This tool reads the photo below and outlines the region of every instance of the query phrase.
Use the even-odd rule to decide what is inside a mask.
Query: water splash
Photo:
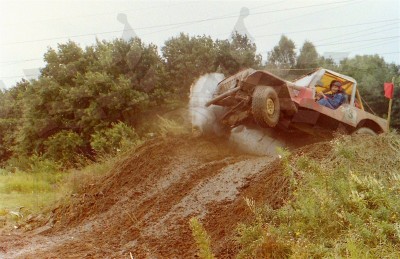
[[[195,133],[202,134],[206,134],[219,133],[216,130],[218,117],[222,115],[224,108],[219,106],[212,105],[208,107],[205,106],[206,103],[213,98],[213,96],[217,88],[218,83],[224,79],[224,75],[220,73],[210,73],[199,77],[191,87],[190,92],[189,110],[191,118],[192,128]]]

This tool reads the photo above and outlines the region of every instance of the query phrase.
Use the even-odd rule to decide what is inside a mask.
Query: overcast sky
[[[400,63],[400,0],[312,0],[222,1],[109,1],[87,0],[73,1],[69,0],[31,1],[0,0],[0,88],[2,83],[9,87],[36,69],[44,66],[43,55],[49,47],[56,48],[58,43],[64,43],[69,39],[79,43],[83,47],[93,44],[97,38],[101,40],[111,40],[134,32],[146,43],[153,43],[161,48],[166,40],[183,32],[193,35],[209,35],[215,39],[228,39],[235,26],[252,37],[265,62],[267,53],[278,43],[280,36],[284,34],[294,41],[298,52],[305,40],[313,42],[321,55],[333,54],[353,57],[358,54],[379,54],[388,62]],[[117,14],[125,14],[129,25],[125,25],[120,21],[123,16]],[[247,7],[249,15],[240,17],[240,11]],[[133,29],[123,34],[130,25]]]

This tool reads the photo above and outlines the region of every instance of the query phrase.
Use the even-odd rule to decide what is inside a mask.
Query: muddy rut
[[[272,157],[249,156],[230,149],[227,144],[216,138],[169,137],[155,139],[130,154],[119,162],[107,176],[87,186],[70,198],[70,202],[54,209],[50,220],[44,227],[28,232],[13,232],[0,235],[0,258],[130,258],[131,254],[135,258],[196,258],[196,249],[188,223],[191,217],[198,217],[212,238],[212,248],[215,255],[221,258],[229,258],[234,256],[239,249],[234,241],[236,223],[251,220],[251,213],[245,204],[244,197],[253,198],[257,201],[269,202],[273,208],[283,203],[285,183],[277,181],[275,175],[280,174],[279,165]]]

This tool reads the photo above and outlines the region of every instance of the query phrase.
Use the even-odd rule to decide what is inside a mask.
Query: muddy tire
[[[256,86],[256,87],[253,93],[252,100],[252,111],[255,122],[262,127],[275,127],[279,121],[280,109],[279,99],[275,89],[269,86]]]
[[[378,134],[371,129],[366,127],[362,127],[360,128],[359,128],[352,133],[355,135],[361,135],[359,134],[366,135],[375,136]]]

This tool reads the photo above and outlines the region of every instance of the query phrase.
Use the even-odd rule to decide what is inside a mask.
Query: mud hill
[[[211,237],[213,253],[219,258],[232,258],[239,249],[234,241],[237,223],[249,221],[253,218],[243,198],[248,197],[258,202],[267,203],[277,209],[289,198],[288,181],[283,174],[279,160],[266,156],[250,156],[231,149],[225,142],[215,138],[195,138],[187,136],[158,138],[147,143],[121,160],[108,175],[86,186],[79,193],[72,196],[69,202],[54,209],[47,224],[30,232],[9,234],[0,236],[0,258],[129,258],[131,254],[136,258],[194,258],[197,252],[188,222],[191,217],[197,216]],[[295,156],[306,154],[317,159],[322,158],[330,151],[329,142],[312,144],[294,151]]]
[[[273,174],[280,170],[271,170],[276,164],[271,157],[261,157],[245,155],[229,149],[226,144],[217,139],[172,137],[165,139],[156,139],[148,143],[119,162],[107,177],[89,185],[72,197],[70,202],[53,210],[52,217],[48,224],[53,224],[52,228],[39,228],[41,233],[37,231],[0,237],[2,242],[0,253],[3,258],[65,258],[72,257],[76,258],[91,257],[99,258],[112,257],[120,258],[132,255],[136,258],[152,258],[194,257],[196,250],[188,222],[191,217],[198,216],[212,238],[215,255],[222,257],[231,257],[237,250],[233,241],[234,229],[239,221],[245,221],[250,215],[243,198],[248,197],[267,200],[274,206],[279,206],[285,198],[285,185],[281,182],[273,182]]]

